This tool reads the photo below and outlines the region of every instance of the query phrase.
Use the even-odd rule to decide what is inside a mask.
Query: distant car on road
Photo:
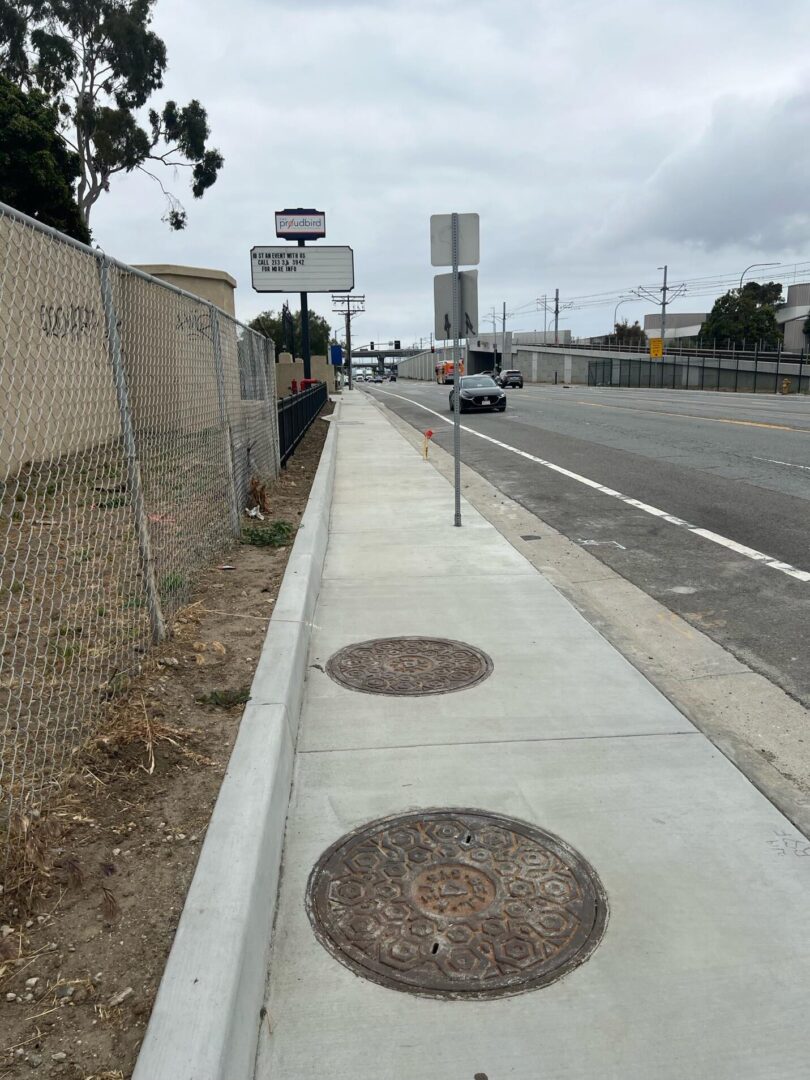
[[[376,383],[383,383],[384,381],[383,377],[378,374],[373,377],[373,382]]]
[[[522,371],[517,370],[502,370],[497,380],[499,385],[504,388],[509,386],[513,386],[522,389],[524,384]]]
[[[503,412],[506,407],[506,394],[495,382],[491,377],[484,375],[462,376],[459,381],[460,399],[459,407],[461,412],[476,409],[489,409]],[[449,396],[450,411],[454,411],[454,389]]]

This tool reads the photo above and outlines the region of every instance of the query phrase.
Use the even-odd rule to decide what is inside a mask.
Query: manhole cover
[[[344,837],[326,851],[310,874],[306,906],[317,937],[333,956],[356,973],[390,988],[441,998],[492,998],[524,992],[551,982],[584,961],[602,939],[608,906],[598,877],[583,857],[555,836],[520,821],[475,810],[444,809],[415,812],[376,821]]]
[[[468,644],[441,638],[411,637],[397,637],[371,640],[344,648],[332,656],[326,666],[327,673],[341,685],[361,692],[389,695],[423,695],[445,693],[472,687],[487,678],[493,669],[492,661],[486,654]]]

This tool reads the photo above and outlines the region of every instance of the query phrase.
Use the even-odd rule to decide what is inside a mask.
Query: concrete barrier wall
[[[519,370],[523,373],[525,382],[544,383],[564,382],[588,384],[588,358],[605,355],[594,352],[581,353],[574,350],[566,351],[562,348],[512,345],[512,352],[503,360],[502,367]],[[435,376],[435,363],[442,359],[452,359],[452,350],[439,348],[434,352],[423,352],[399,362],[398,373],[400,379],[427,380],[432,381]],[[491,365],[488,355],[479,354],[474,350],[469,354],[465,348],[465,354],[472,357],[470,370],[480,368],[481,364]]]
[[[398,378],[407,380],[432,381],[435,377],[435,364],[441,357],[441,352],[431,353],[429,350],[398,361]]]
[[[588,384],[588,362],[591,356],[583,356],[577,351],[567,351],[563,348],[542,348],[518,346],[513,351],[510,363],[506,366],[519,370],[523,373],[525,382],[540,383]]]

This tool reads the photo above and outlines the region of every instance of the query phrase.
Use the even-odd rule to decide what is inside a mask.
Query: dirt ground
[[[172,638],[146,656],[142,671],[112,704],[102,732],[82,751],[77,770],[39,831],[34,859],[40,864],[23,895],[0,897],[0,1028],[0,1079],[35,1076],[63,1080],[120,1080],[130,1077],[238,725],[290,550],[292,530],[274,525],[280,521],[297,525],[304,510],[329,423],[318,418],[278,479],[267,491],[268,516],[264,525],[249,524],[254,543],[234,546],[200,577],[190,603],[178,614]],[[282,547],[264,546],[262,538],[286,544]]]

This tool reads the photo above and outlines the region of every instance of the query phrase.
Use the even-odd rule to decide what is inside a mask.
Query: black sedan
[[[500,375],[497,380],[500,386],[504,388],[511,386],[517,387],[522,389],[524,384],[522,371],[510,369],[501,371]]]
[[[503,412],[506,407],[506,395],[502,389],[498,387],[492,378],[486,375],[461,376],[459,381],[460,393],[460,411],[463,412],[474,409],[490,409]],[[454,391],[450,392],[449,399],[450,411],[454,411]]]

